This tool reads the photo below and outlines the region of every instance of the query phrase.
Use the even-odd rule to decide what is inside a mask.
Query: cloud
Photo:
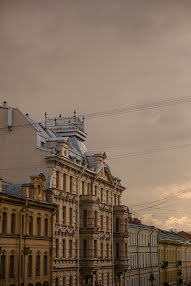
[[[144,214],[142,218],[142,222],[149,225],[153,225],[159,228],[167,230],[174,229],[175,229],[178,231],[184,230],[185,231],[191,231],[191,218],[187,217],[189,216],[176,217],[172,216],[167,219],[168,220],[163,221],[159,219],[155,218],[154,218],[152,214]]]

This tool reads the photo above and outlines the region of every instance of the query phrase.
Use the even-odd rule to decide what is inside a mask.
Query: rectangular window
[[[15,232],[16,218],[16,214],[12,213],[11,218],[11,233],[14,234]]]
[[[101,215],[101,230],[103,230],[103,215]]]
[[[94,258],[97,258],[97,240],[94,240]]]
[[[63,256],[65,259],[66,255],[66,241],[67,240],[63,239]]]
[[[95,196],[97,196],[97,186],[95,186]]]
[[[22,234],[24,234],[24,224],[25,218],[23,214],[22,215],[22,228],[21,226],[22,230]]]
[[[71,227],[73,223],[73,215],[72,208],[70,208],[70,223]]]
[[[44,231],[46,238],[48,235],[48,218],[45,218],[44,223],[46,224],[44,225],[45,229]]]
[[[116,232],[119,232],[119,224],[120,220],[117,216],[116,221]]]
[[[109,217],[107,215],[106,220],[106,231],[109,231]]]
[[[70,240],[69,243],[69,257],[72,258],[72,240]]]
[[[87,240],[84,239],[83,242],[83,257],[86,258],[87,256]]]
[[[66,174],[63,174],[63,190],[66,191]]]
[[[56,239],[56,258],[60,257],[59,256],[59,241],[60,240]]]
[[[60,172],[58,171],[56,171],[56,188],[59,189],[60,181]]]
[[[73,190],[73,178],[74,177],[70,176],[70,190],[71,194]]]
[[[85,183],[86,182],[82,181],[82,195],[86,194],[85,193]]]
[[[32,275],[32,255],[29,255],[28,258],[28,277],[31,277]]]
[[[66,206],[63,206],[63,224],[66,224]]]
[[[63,286],[66,286],[66,279],[67,278],[63,277]]]
[[[110,273],[108,271],[107,276],[107,286],[110,286]]]
[[[37,255],[36,258],[36,276],[40,276],[40,255]]]
[[[107,258],[109,258],[109,242],[108,244],[107,242],[106,247]]]
[[[7,213],[5,212],[3,212],[2,219],[2,233],[6,233],[7,231]]]
[[[55,285],[55,286],[59,286],[59,278],[56,278]]]
[[[48,256],[46,255],[44,255],[44,268],[43,266],[44,270],[44,276],[47,276],[48,272]]]
[[[10,258],[10,278],[14,278],[14,255],[11,255]]]
[[[84,210],[83,213],[83,227],[87,227],[87,210]]]
[[[33,235],[33,216],[29,216],[29,235]]]
[[[103,189],[101,187],[101,202],[103,202]]]
[[[41,218],[39,217],[37,217],[37,236],[40,236],[41,234]]]
[[[0,268],[0,278],[4,279],[5,277],[5,271],[6,259],[5,255],[1,255],[0,263],[1,261]]]
[[[110,203],[109,202],[109,191],[107,189],[106,194],[106,204]]]
[[[56,223],[59,224],[59,206],[56,211]]]
[[[101,241],[101,258],[103,258],[103,243]]]

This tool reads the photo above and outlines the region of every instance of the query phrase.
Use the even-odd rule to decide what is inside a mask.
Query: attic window
[[[42,142],[41,140],[41,148],[45,149],[45,142]]]

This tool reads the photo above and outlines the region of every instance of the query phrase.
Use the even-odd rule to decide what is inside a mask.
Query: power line
[[[160,108],[170,106],[182,104],[189,103],[191,102],[191,97],[189,96],[185,97],[180,97],[172,99],[169,99],[161,101],[155,102],[148,104],[144,104],[138,105],[128,106],[121,108],[119,108],[111,109],[99,112],[95,112],[83,115],[85,119],[90,119],[103,117],[117,115],[133,112],[135,112],[147,110]]]
[[[161,148],[160,147],[151,149],[147,149],[139,152],[135,152],[120,154],[112,157],[108,157],[108,160],[121,159],[121,158],[130,157],[134,157],[146,155],[150,155],[149,154],[161,152],[174,150],[187,148],[191,147],[191,143],[187,143],[187,144],[174,145]]]

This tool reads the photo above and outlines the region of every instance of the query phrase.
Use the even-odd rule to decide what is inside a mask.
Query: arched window
[[[6,257],[3,253],[3,255],[1,255],[0,264],[0,278],[4,279],[5,277],[5,272],[6,268],[5,270],[6,264]]]
[[[39,253],[36,257],[36,276],[40,276],[40,256]]]
[[[10,278],[14,278],[14,264],[15,260],[14,262],[15,258],[14,255],[10,255],[10,263],[9,276]]]
[[[7,231],[7,212],[3,212],[2,217],[2,233],[6,233]]]
[[[48,257],[45,253],[44,258],[44,268],[43,266],[44,270],[44,276],[46,276],[48,272]]]
[[[28,258],[28,277],[31,277],[32,275],[32,255],[29,255]]]

